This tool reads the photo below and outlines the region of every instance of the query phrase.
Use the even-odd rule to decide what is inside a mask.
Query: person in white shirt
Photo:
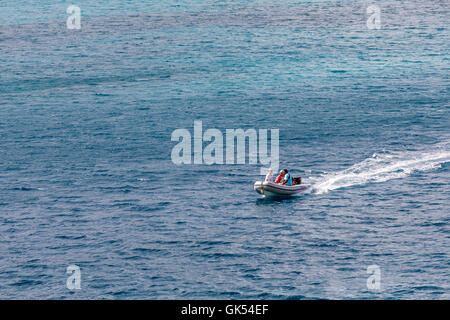
[[[273,180],[273,173],[272,169],[269,169],[265,179],[265,181],[273,182],[274,178]]]

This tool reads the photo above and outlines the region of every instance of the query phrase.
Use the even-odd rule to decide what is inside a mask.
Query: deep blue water
[[[81,30],[66,29],[66,9],[71,2],[5,0],[0,6],[0,299],[34,299],[164,299],[243,298],[286,299],[437,299],[450,298],[450,200],[449,7],[447,1],[230,1],[126,1],[75,1],[81,9]],[[313,186],[312,192],[287,200],[273,201],[259,197],[253,190],[253,182],[261,178],[258,165],[173,165],[171,133],[180,127],[193,131],[193,120],[202,120],[204,128],[280,129],[280,166],[289,168]],[[81,267],[81,290],[71,291],[66,288],[66,266],[73,264]],[[367,266],[376,264],[381,269],[381,291],[370,291],[366,286]],[[366,8],[370,4],[380,5],[381,29],[368,30]]]

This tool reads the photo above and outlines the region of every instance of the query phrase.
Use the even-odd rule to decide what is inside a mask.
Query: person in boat
[[[273,173],[272,169],[269,169],[265,179],[265,181],[269,182],[273,182],[274,181],[273,177]]]
[[[275,183],[279,184],[281,183],[283,178],[284,178],[284,170],[281,170],[275,181]]]
[[[292,186],[293,185],[292,181],[292,177],[291,174],[289,174],[287,169],[283,169],[284,173],[284,174],[281,184],[284,185]]]

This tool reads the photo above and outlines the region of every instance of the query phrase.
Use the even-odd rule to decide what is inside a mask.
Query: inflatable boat
[[[281,185],[273,182],[267,181],[256,181],[254,185],[254,190],[258,193],[265,196],[272,197],[282,197],[291,196],[307,190],[310,188],[310,185],[302,185],[304,184],[289,186],[285,185]]]

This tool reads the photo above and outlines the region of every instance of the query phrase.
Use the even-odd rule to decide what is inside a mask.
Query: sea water
[[[450,241],[449,214],[450,202],[449,7],[446,1],[139,1],[5,1],[0,6],[0,297],[19,299],[164,299],[168,298],[299,299],[435,299],[450,298]],[[286,168],[312,186],[311,192],[286,200],[268,201],[253,191],[253,182],[262,179],[259,164],[174,164],[171,159],[173,130],[193,127],[195,121],[202,121],[204,128],[229,129],[279,129],[279,168]],[[80,29],[67,29],[68,7],[73,4],[80,8]],[[379,7],[379,24],[370,29],[368,5]],[[66,285],[73,269],[78,271],[80,289]],[[367,284],[374,265],[379,271],[376,289]]]

